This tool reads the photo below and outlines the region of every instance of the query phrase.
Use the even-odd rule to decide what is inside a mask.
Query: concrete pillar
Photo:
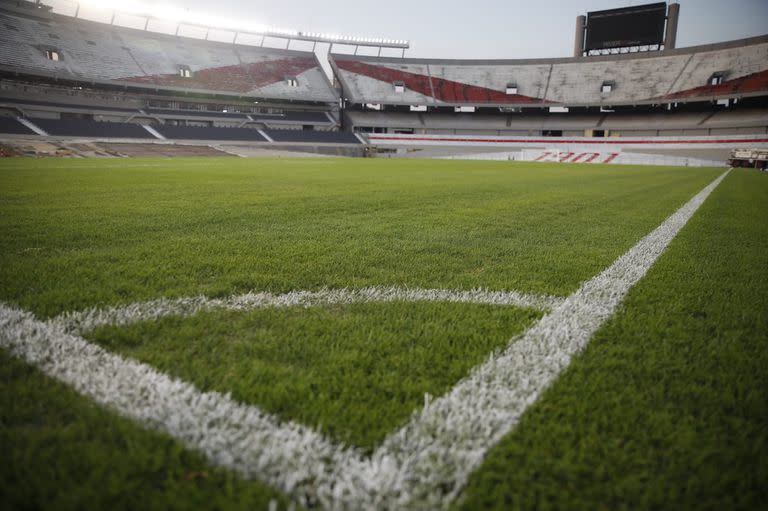
[[[586,16],[581,15],[576,17],[576,29],[575,38],[574,53],[574,57],[582,57],[584,50],[586,27]]]
[[[665,49],[672,49],[676,48],[676,41],[678,26],[680,8],[680,4],[676,3],[671,3],[668,7],[667,21],[665,39]]]

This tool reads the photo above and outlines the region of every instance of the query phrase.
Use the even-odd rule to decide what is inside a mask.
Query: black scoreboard
[[[645,5],[600,11],[588,12],[587,20],[585,51],[663,44],[667,7],[666,1]]]

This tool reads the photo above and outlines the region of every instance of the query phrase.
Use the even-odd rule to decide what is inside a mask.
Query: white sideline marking
[[[488,359],[448,393],[416,412],[405,427],[389,436],[369,458],[356,449],[336,445],[305,426],[278,420],[254,407],[237,403],[227,396],[213,392],[202,393],[190,384],[175,380],[143,364],[126,360],[65,331],[66,321],[40,322],[27,312],[0,303],[0,346],[96,401],[156,429],[164,431],[205,454],[212,463],[232,468],[247,477],[257,478],[290,494],[302,503],[315,503],[328,509],[445,509],[461,490],[471,472],[478,467],[487,451],[515,426],[523,413],[586,345],[600,325],[611,317],[631,287],[640,280],[713,190],[726,177],[725,172],[603,272],[587,282],[521,337],[512,340],[505,351]]]
[[[282,422],[254,407],[237,403],[227,395],[214,392],[202,393],[192,385],[172,378],[144,364],[122,358],[63,330],[59,326],[37,320],[32,314],[0,303],[0,345],[59,381],[69,385],[82,394],[122,415],[164,432],[201,451],[215,464],[235,469],[244,476],[262,479],[290,493],[309,481],[326,481],[332,476],[327,459],[339,463],[359,457],[353,450],[335,445],[307,427],[291,422]]]
[[[370,287],[357,290],[341,289],[325,289],[317,291],[296,291],[284,294],[258,293],[249,293],[222,299],[213,299],[202,296],[173,299],[164,298],[146,302],[100,309],[95,308],[73,313],[65,313],[50,321],[71,333],[83,333],[105,325],[124,325],[174,315],[190,316],[202,311],[225,310],[243,311],[271,307],[307,307],[323,305],[404,301],[409,302],[446,302],[514,306],[548,311],[561,304],[565,299],[552,296],[528,295],[514,291],[508,292],[483,290],[459,291],[440,289],[416,289],[389,287]]]
[[[645,274],[711,193],[728,174],[727,170],[605,270],[585,284],[525,333],[509,344],[506,350],[473,370],[471,375],[457,384],[451,391],[423,409],[403,428],[386,439],[380,449],[390,453],[400,466],[401,479],[389,491],[388,502],[396,503],[393,507],[407,509],[416,507],[443,508],[461,491],[469,476],[481,463],[487,451],[515,426],[524,412],[569,364],[573,356],[582,351],[598,328],[612,316],[628,292]]]

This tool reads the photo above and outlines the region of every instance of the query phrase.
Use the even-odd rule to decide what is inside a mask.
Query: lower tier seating
[[[156,126],[155,129],[165,137],[174,140],[207,140],[230,141],[254,141],[265,142],[266,140],[261,136],[257,130],[248,128],[197,127],[183,126]]]
[[[360,142],[354,134],[346,132],[320,131],[307,130],[266,130],[266,134],[276,142],[316,143],[351,144],[360,144]]]
[[[0,117],[0,133],[9,134],[30,135],[34,135],[35,133],[12,117]]]
[[[141,125],[117,122],[101,122],[88,120],[74,119],[49,119],[31,118],[30,121],[52,136],[66,136],[83,137],[106,138],[133,138],[146,139],[152,137]]]

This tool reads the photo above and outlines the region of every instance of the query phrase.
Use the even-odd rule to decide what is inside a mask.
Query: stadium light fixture
[[[324,33],[310,32],[306,33],[289,29],[273,27],[211,15],[203,15],[169,4],[155,4],[140,0],[78,0],[79,4],[87,5],[106,10],[134,15],[150,19],[160,20],[178,25],[185,25],[271,37],[318,42],[336,43],[360,46],[372,46],[405,49],[410,48],[409,41],[378,38],[370,38]]]

